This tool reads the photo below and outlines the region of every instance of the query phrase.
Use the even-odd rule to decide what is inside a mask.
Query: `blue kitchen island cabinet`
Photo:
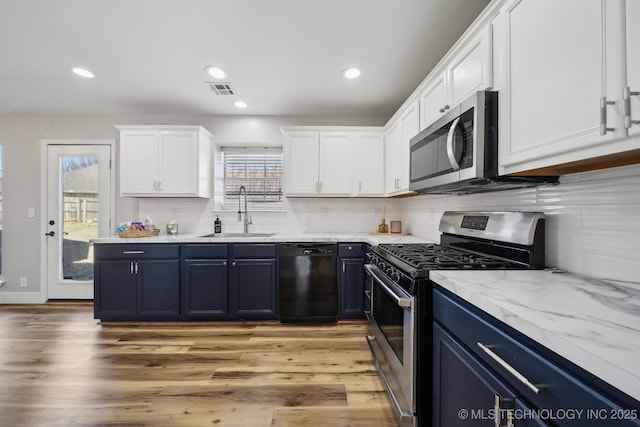
[[[182,306],[182,314],[185,319],[202,320],[224,319],[228,317],[228,244],[185,244],[183,248],[183,255]]]
[[[345,319],[362,318],[364,315],[364,288],[365,284],[363,243],[340,243],[338,246],[338,300],[339,305],[338,316],[339,319]]]
[[[180,245],[164,244],[94,244],[94,318],[105,320],[176,320],[180,318]]]
[[[277,244],[258,244],[252,243],[250,244],[230,244],[231,256],[229,290],[229,317],[233,319],[278,319],[277,294]]]
[[[433,427],[494,425],[496,414],[500,416],[500,426],[523,426],[586,427],[597,426],[640,427],[640,403],[591,374],[445,289],[436,286],[433,296],[434,325],[433,384]]]

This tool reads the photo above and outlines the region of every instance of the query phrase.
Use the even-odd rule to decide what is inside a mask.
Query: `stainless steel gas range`
[[[391,398],[401,426],[431,426],[432,373],[432,284],[429,280],[429,271],[444,269],[539,269],[544,267],[544,214],[535,212],[458,212],[448,211],[443,214],[440,223],[441,240],[439,244],[384,244],[374,247],[369,254],[369,262],[365,268],[372,281],[372,289],[367,295],[370,300],[368,341],[374,362]]]

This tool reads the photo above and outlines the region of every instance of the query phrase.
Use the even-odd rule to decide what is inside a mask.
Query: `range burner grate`
[[[397,258],[415,269],[445,269],[450,268],[461,269],[501,269],[508,268],[513,265],[511,262],[487,255],[477,254],[442,245],[434,244],[384,244],[379,246],[387,253]]]

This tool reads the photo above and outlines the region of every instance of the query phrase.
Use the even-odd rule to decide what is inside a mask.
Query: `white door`
[[[57,145],[49,144],[47,148],[47,195],[46,230],[45,236],[47,247],[47,281],[48,299],[93,299],[93,248],[89,243],[91,239],[110,235],[111,197],[111,145]]]

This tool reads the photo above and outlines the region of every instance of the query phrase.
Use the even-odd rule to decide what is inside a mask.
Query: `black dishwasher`
[[[279,250],[279,305],[280,321],[284,323],[335,323],[337,319],[338,306],[337,275],[336,263],[337,257],[337,245],[320,243],[281,243]]]

